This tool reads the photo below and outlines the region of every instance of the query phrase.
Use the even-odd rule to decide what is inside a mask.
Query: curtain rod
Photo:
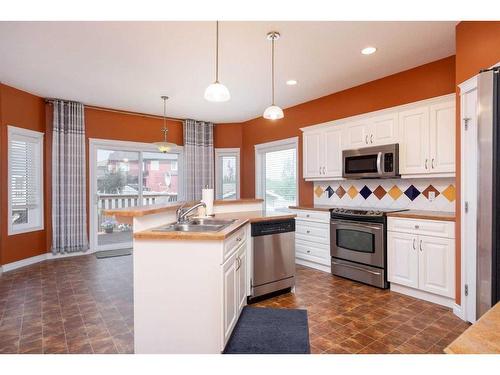
[[[132,115],[150,118],[157,119],[163,119],[163,116],[160,116],[148,114],[129,111],[120,110],[102,107],[97,106],[87,105],[84,104],[84,107],[88,109],[98,110],[103,111],[115,113]],[[167,117],[166,119],[170,121],[173,121],[182,122],[185,120],[179,118]],[[51,104],[55,101],[57,100],[61,100],[63,99],[51,98],[47,98],[46,97],[45,102]]]

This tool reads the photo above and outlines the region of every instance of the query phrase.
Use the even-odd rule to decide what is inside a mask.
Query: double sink
[[[154,229],[151,231],[162,232],[217,232],[223,229],[236,221],[236,219],[223,219],[201,218],[193,218],[186,222],[180,223],[172,223],[165,226]]]

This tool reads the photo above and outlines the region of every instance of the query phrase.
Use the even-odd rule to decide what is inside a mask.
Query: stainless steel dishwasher
[[[295,284],[295,219],[287,219],[253,223],[251,225],[251,234],[253,241],[252,257],[253,261],[253,272],[251,282],[251,295],[250,299],[283,290],[293,288]]]

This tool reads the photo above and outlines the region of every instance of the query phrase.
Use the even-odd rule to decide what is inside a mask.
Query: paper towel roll
[[[206,207],[206,215],[209,216],[214,215],[213,202],[214,204],[214,189],[202,189],[202,199],[201,201],[205,203]]]

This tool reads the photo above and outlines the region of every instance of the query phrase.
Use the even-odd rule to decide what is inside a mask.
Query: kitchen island
[[[229,220],[233,221],[218,231],[197,232],[181,231],[163,231],[156,229],[176,221],[175,212],[180,204],[113,210],[106,211],[105,215],[114,215],[118,221],[133,222],[134,238],[133,264],[134,270],[134,340],[135,353],[222,353],[250,293],[251,257],[252,240],[250,226],[251,222],[280,220],[294,218],[294,214],[264,212],[262,200],[216,201],[214,205],[215,215],[212,220]]]

